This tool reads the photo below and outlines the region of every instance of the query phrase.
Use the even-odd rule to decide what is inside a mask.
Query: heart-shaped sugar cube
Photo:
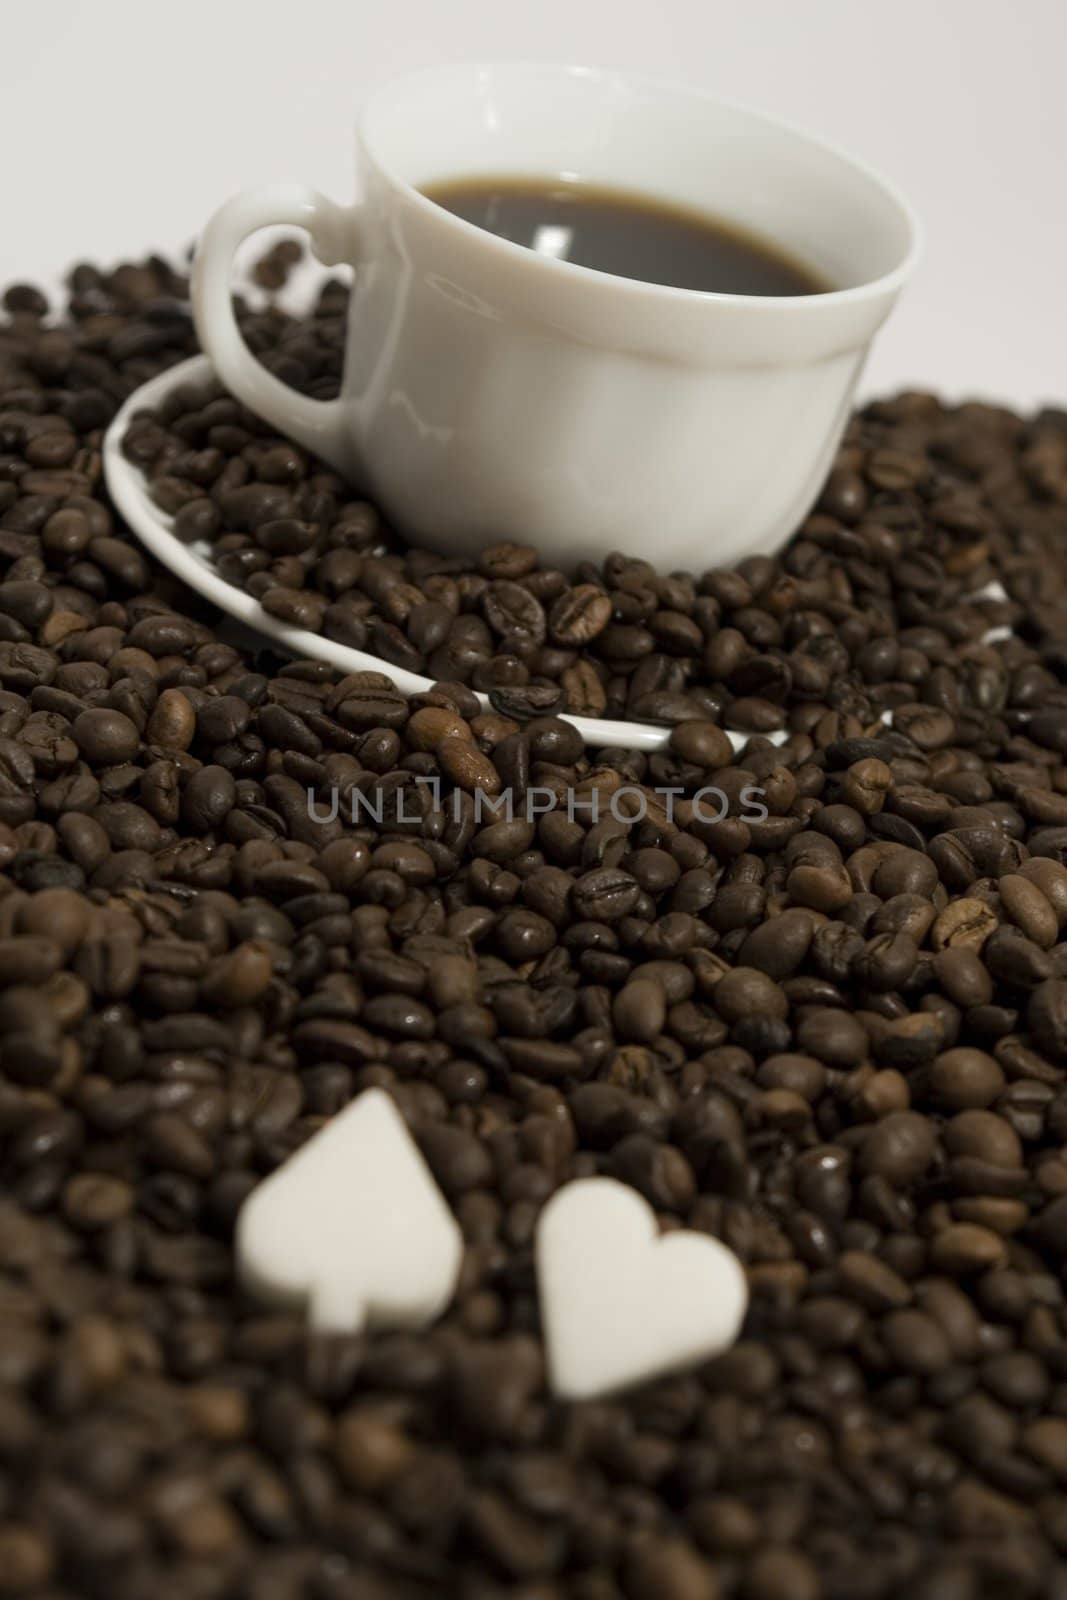
[[[578,1400],[605,1395],[702,1362],[728,1348],[737,1337],[748,1302],[747,1282],[741,1264],[728,1248],[710,1236],[690,1231],[659,1232],[654,1211],[636,1191],[610,1178],[579,1179],[562,1187],[542,1211],[536,1238],[537,1272],[551,1386],[560,1397]]]

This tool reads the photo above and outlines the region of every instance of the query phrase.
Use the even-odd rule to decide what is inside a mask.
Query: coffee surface
[[[445,181],[426,188],[426,196],[457,217],[538,253],[618,276],[697,291],[764,296],[793,296],[827,292],[830,285],[775,243],[716,217],[637,193],[552,178],[535,179],[489,176]]]

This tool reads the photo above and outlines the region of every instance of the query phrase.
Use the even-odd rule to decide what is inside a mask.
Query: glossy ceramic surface
[[[808,511],[840,439],[864,356],[915,263],[919,227],[904,201],[878,176],[818,139],[740,106],[626,73],[529,63],[438,67],[389,84],[370,101],[358,128],[359,205],[344,208],[300,186],[250,192],[226,203],[205,230],[194,272],[193,299],[200,338],[225,384],[248,405],[371,491],[401,530],[436,548],[465,554],[504,536],[533,543],[548,562],[569,566],[619,550],[650,557],[662,569],[700,569],[778,548]],[[426,183],[485,172],[527,176],[568,173],[602,185],[637,189],[726,218],[778,242],[841,288],[829,294],[771,299],[677,290],[596,272],[503,241],[449,214],[419,193]],[[343,394],[331,403],[304,399],[264,371],[244,347],[231,312],[232,255],[247,234],[275,222],[303,226],[322,261],[356,267]]]

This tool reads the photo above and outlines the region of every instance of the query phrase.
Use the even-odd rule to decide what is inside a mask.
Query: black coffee
[[[440,182],[424,190],[426,196],[453,214],[503,238],[549,256],[619,276],[698,291],[767,296],[826,293],[830,285],[775,244],[720,219],[636,193],[550,178],[481,177]]]

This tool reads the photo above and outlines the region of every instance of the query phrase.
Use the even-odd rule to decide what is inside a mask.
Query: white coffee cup
[[[415,73],[380,90],[365,109],[357,137],[362,200],[346,208],[298,185],[249,191],[227,202],[206,227],[193,274],[197,332],[223,383],[252,410],[371,492],[401,531],[429,546],[460,555],[504,537],[532,543],[548,562],[568,566],[618,550],[651,557],[660,568],[706,569],[779,547],[812,505],[841,435],[866,351],[915,265],[919,226],[906,202],[879,176],[818,138],[710,95],[623,72],[531,63],[451,65]],[[775,242],[836,287],[828,293],[769,298],[690,291],[607,274],[536,253],[458,219],[419,191],[443,180],[476,177],[574,177],[697,209]],[[274,223],[303,226],[322,262],[355,266],[344,380],[337,400],[304,398],[268,373],[247,350],[233,316],[230,282],[234,251],[250,233]]]

